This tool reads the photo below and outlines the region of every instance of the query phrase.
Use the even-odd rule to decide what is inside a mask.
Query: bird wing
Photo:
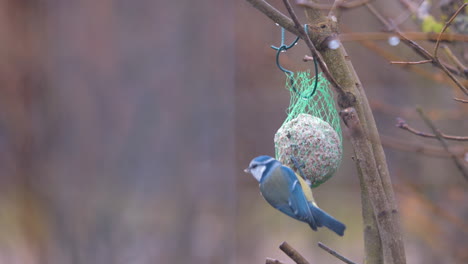
[[[285,175],[288,175],[288,177],[291,195],[289,195],[288,204],[290,210],[285,210],[284,206],[280,206],[284,208],[276,208],[279,210],[289,215],[293,214],[293,217],[299,220],[309,223],[314,230],[316,230],[316,224],[308,204],[307,198],[306,198],[302,188],[301,184],[296,175],[291,169],[285,166],[281,167]]]

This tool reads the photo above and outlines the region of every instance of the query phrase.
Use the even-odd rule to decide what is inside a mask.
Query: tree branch
[[[422,137],[431,138],[438,138],[438,136],[437,135],[428,133],[422,132],[409,126],[404,119],[400,118],[397,118],[397,123],[396,125],[397,127],[410,132],[411,133]],[[440,136],[445,139],[457,141],[468,141],[468,137],[464,136],[457,136],[447,135],[440,132]]]
[[[327,246],[320,242],[318,242],[318,246],[326,251],[340,260],[348,264],[357,264],[343,256]]]
[[[298,36],[300,36],[299,32],[296,28],[293,21],[288,17],[275,8],[265,1],[263,0],[245,0],[248,2],[255,8],[257,9],[271,19],[271,20],[290,32]]]
[[[342,42],[350,41],[371,40],[387,40],[390,36],[394,36],[396,34],[393,32],[356,32],[348,33],[342,32],[339,37]],[[404,31],[406,32],[400,32],[405,35],[405,36],[414,40],[419,40],[436,41],[439,35],[435,33]],[[468,35],[459,34],[453,33],[443,33],[441,36],[441,40],[448,42],[468,42]]]
[[[363,213],[366,263],[370,264],[379,263],[397,263],[402,264],[406,263],[405,254],[400,225],[399,213],[395,201],[393,189],[390,178],[385,156],[375,121],[366,94],[354,68],[343,46],[335,50],[327,49],[320,51],[332,74],[340,85],[348,92],[354,94],[356,98],[355,109],[360,121],[359,129],[362,133],[359,138],[362,144],[353,145],[355,155],[364,154],[366,162],[361,162],[356,158],[356,164],[361,184],[361,197]],[[336,36],[338,32],[338,25],[332,18],[324,16],[319,10],[306,8],[306,14],[309,25],[314,25],[313,42],[318,44],[322,40]],[[376,210],[375,204],[374,187],[367,181],[361,179],[365,173],[375,182],[380,183],[384,192],[379,192],[380,198],[387,201],[392,213],[384,215],[380,214],[381,210]],[[388,225],[377,224],[383,220],[387,221]],[[385,229],[392,229],[389,233]]]
[[[373,99],[371,102],[371,106],[374,111],[378,111],[386,114],[392,116],[399,116],[410,119],[415,119],[419,118],[419,114],[416,111],[414,107],[404,106],[397,106],[393,104],[388,103],[383,100]],[[465,118],[466,114],[463,109],[454,109],[434,108],[426,110],[427,115],[434,121],[441,120],[459,121]]]
[[[298,264],[310,264],[301,254],[290,245],[286,242],[283,242],[279,247],[280,249],[294,261]]]
[[[468,4],[468,3],[463,3],[465,4],[461,5],[458,9],[452,16],[445,24],[443,28],[439,34],[433,53],[435,58],[438,59],[438,51],[442,35],[451,24],[453,21],[458,15]]]
[[[426,116],[421,108],[417,108],[417,110],[421,117],[424,121],[429,128],[430,126],[430,128],[436,136],[445,150],[449,153],[456,166],[460,171],[464,177],[468,180],[468,168],[465,166],[463,164],[454,153],[451,152],[447,143],[441,133],[438,129],[427,116]]]
[[[402,61],[402,59],[395,55],[391,53],[387,50],[381,47],[374,42],[369,40],[361,39],[358,38],[357,41],[369,50],[373,51],[380,56],[389,61]],[[428,79],[438,83],[445,83],[447,78],[443,78],[428,71],[421,67],[409,67],[407,69]],[[450,80],[447,81],[451,85],[456,85]],[[412,32],[408,34],[411,36],[417,36]],[[457,71],[455,71],[455,74],[461,74]],[[405,36],[409,32],[404,32]],[[343,24],[342,28],[346,27]],[[436,35],[434,39],[438,38]],[[463,76],[468,76],[468,75],[464,74]],[[340,35],[341,40],[342,35]],[[347,38],[344,39],[347,40]],[[393,34],[395,33],[390,33]],[[407,65],[402,65],[405,66]]]
[[[381,15],[370,3],[366,3],[366,5],[371,12],[375,16],[386,26],[388,30],[395,32],[405,44],[412,48],[415,52],[427,60],[431,60],[433,65],[443,70],[446,74],[462,91],[464,93],[468,96],[468,89],[454,76],[454,72],[461,76],[465,76],[465,74],[460,72],[452,67],[450,67],[441,62],[437,56],[433,56],[425,49],[415,42],[407,38],[400,30]],[[441,34],[439,34],[438,40],[440,41]],[[462,5],[466,7],[466,4]],[[435,46],[438,47],[438,45]]]
[[[457,98],[453,98],[454,100],[462,103],[468,103],[468,100]]]
[[[334,8],[338,8],[349,9],[358,7],[363,5],[368,2],[373,1],[371,0],[358,0],[350,1],[344,2],[346,1],[341,1],[338,3],[335,2],[337,6],[327,4],[323,4],[301,0],[296,0],[296,4],[303,7],[307,7],[317,9],[326,10],[330,10]]]
[[[423,60],[421,61],[410,62],[404,61],[390,61],[390,64],[399,64],[412,65],[421,64],[430,63],[433,61],[431,60]]]
[[[444,158],[451,158],[450,154],[446,152],[443,148],[430,145],[426,144],[421,144],[405,140],[401,140],[390,136],[381,135],[382,143],[384,147],[406,152],[411,152],[433,157]],[[463,158],[468,152],[468,148],[460,146],[454,146],[450,148],[450,151],[458,157]]]
[[[386,196],[384,187],[380,179],[374,176],[379,174],[376,167],[375,160],[371,157],[373,154],[372,147],[366,139],[360,120],[354,108],[348,108],[341,111],[340,114],[344,123],[350,132],[350,140],[355,152],[356,158],[356,162],[361,170],[360,175],[361,184],[366,186],[369,193],[370,206],[372,207],[379,231],[383,251],[384,263],[405,263],[404,251],[402,251],[401,237],[395,236],[395,232],[398,232],[396,223],[392,220],[392,215],[397,213],[397,209],[393,209],[392,202]],[[376,254],[374,251],[369,254]]]
[[[468,68],[455,56],[450,48],[446,45],[442,45],[442,48],[447,56],[452,62],[454,64],[455,64],[459,71],[465,74],[466,77],[468,77]]]

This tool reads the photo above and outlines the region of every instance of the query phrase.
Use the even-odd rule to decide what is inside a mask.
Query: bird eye
[[[259,165],[255,164],[253,166],[252,164],[252,169],[254,169]]]

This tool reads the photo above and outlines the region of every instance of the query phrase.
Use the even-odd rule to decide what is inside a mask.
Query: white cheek
[[[264,166],[257,166],[257,167],[251,170],[251,172],[253,176],[256,180],[260,182],[261,179],[264,171],[265,171],[266,167]]]

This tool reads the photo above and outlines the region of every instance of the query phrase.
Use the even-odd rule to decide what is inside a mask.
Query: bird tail
[[[319,227],[324,226],[328,228],[336,233],[341,236],[343,236],[345,231],[346,227],[345,225],[334,218],[321,209],[309,203],[309,206],[314,219],[315,219],[315,223],[314,224]],[[310,225],[312,229],[316,230],[315,225],[314,226]]]

